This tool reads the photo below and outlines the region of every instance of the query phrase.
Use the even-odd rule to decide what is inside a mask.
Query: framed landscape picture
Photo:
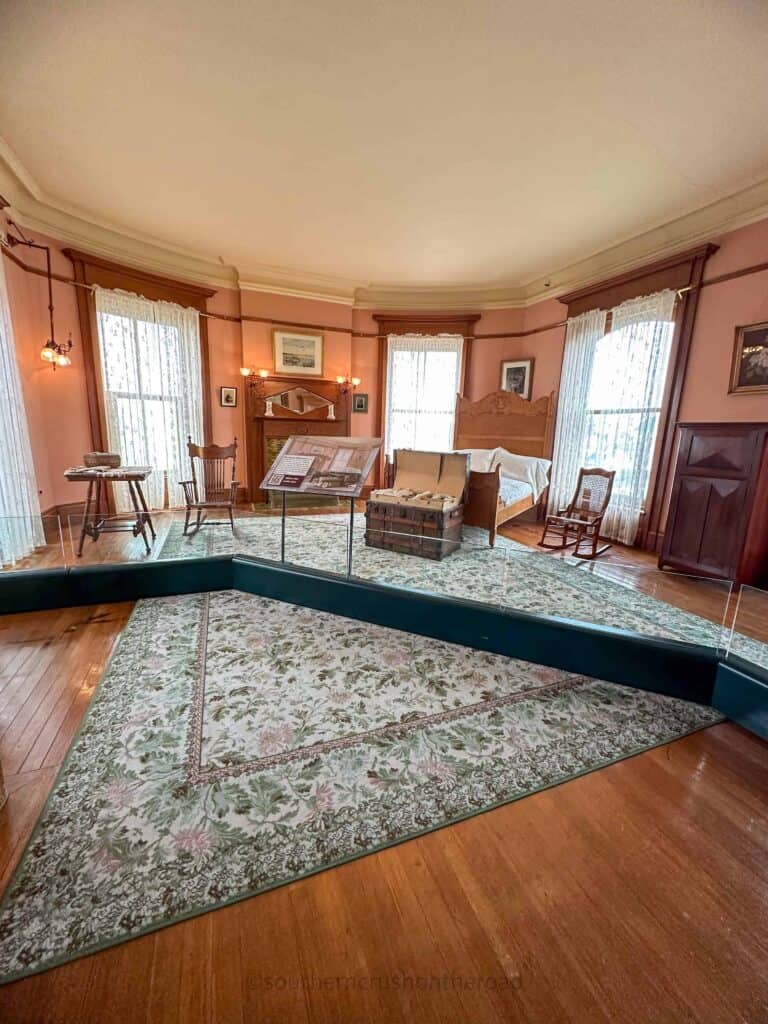
[[[518,394],[523,399],[530,400],[531,394],[532,377],[534,360],[532,358],[523,360],[501,362],[501,389]]]
[[[768,392],[768,322],[736,328],[731,376],[729,393],[753,393]]]
[[[273,335],[275,373],[280,374],[316,376],[322,376],[323,364],[323,335],[275,329]]]

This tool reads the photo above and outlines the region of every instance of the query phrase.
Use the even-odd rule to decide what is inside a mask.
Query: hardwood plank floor
[[[454,826],[0,989],[0,1020],[21,1024],[130,1024],[292,1022],[525,1022],[728,1024],[768,1020],[768,746],[732,724],[723,724]],[[4,700],[0,760],[10,751],[14,771],[7,776],[9,802],[0,814],[0,886],[6,885],[131,606],[120,604],[0,617],[0,699]]]

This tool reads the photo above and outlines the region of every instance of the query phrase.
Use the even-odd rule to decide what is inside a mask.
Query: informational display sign
[[[332,495],[351,498],[358,497],[374,465],[382,444],[381,439],[372,438],[293,436],[286,442],[261,483],[261,489],[298,493]]]

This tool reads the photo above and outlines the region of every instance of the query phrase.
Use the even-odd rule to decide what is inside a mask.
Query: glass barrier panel
[[[47,569],[67,567],[68,562],[60,517],[52,516],[0,517],[0,572],[38,571]]]
[[[348,569],[349,537],[350,516],[333,513],[316,515],[290,514],[285,517],[284,538],[284,564],[303,568],[320,570],[324,572],[347,576]],[[273,536],[278,542],[278,561],[283,549],[283,526],[282,517],[272,517]],[[356,541],[353,534],[353,548]],[[355,532],[358,526],[356,521]]]
[[[438,594],[451,597],[498,604],[503,583],[505,564],[504,556],[489,545],[487,532],[465,527],[459,544],[455,537],[440,537],[426,531],[418,532],[410,526],[375,517],[368,520],[360,516],[361,524],[356,529],[351,573],[359,578]]]
[[[764,669],[768,669],[768,591],[749,586],[742,586],[737,595],[733,624],[729,638],[728,657],[735,655]]]
[[[732,587],[729,582],[665,571],[652,566],[602,559],[586,560],[569,557],[555,557],[530,549],[528,555],[517,550],[507,550],[507,570],[503,601],[510,608],[626,630],[645,636],[678,640],[723,650],[727,641],[727,626]]]
[[[85,518],[81,513],[66,516],[65,539],[70,564],[76,566],[150,561],[157,557],[157,539],[152,534],[152,529],[157,530],[162,518],[161,513],[151,513],[151,522],[143,522],[143,534],[139,531],[134,513],[101,513]]]

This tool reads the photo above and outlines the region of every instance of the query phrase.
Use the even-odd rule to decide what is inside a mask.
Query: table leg
[[[135,483],[136,490],[144,513],[146,521],[149,527],[153,541],[156,539],[156,535],[152,520],[146,502],[140,482],[137,480]]]
[[[140,508],[133,481],[128,480],[128,485],[129,491],[136,516],[138,531],[142,536],[146,547],[147,555],[151,550],[149,542],[147,538],[146,527],[142,512]]]
[[[83,511],[83,517],[77,553],[78,558],[82,556],[84,541],[86,533],[86,528],[90,511],[94,485],[94,480],[88,481],[88,489]]]

